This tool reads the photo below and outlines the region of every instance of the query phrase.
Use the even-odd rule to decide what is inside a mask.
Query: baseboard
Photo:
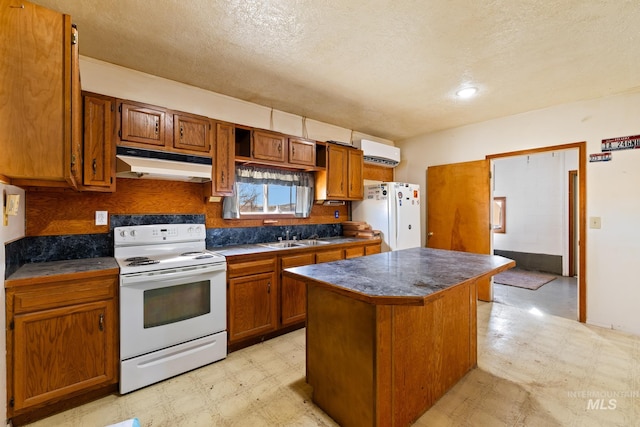
[[[524,269],[545,272],[560,275],[562,275],[562,256],[558,255],[540,254],[501,250],[494,250],[494,254],[497,255],[512,259],[516,262],[516,267]]]

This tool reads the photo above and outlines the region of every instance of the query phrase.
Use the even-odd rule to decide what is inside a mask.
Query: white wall
[[[568,170],[577,170],[578,156],[578,149],[545,152],[524,156],[498,158],[493,161],[493,197],[506,196],[506,233],[493,233],[493,248],[499,250],[555,255],[561,256],[563,261],[563,274],[568,275],[568,239],[569,235],[568,224]]]
[[[25,233],[25,194],[23,190],[17,187],[0,183],[0,197],[4,200],[4,194],[16,194],[20,195],[20,206],[17,216],[10,216],[8,219],[8,224],[6,227],[0,216],[0,277],[2,280],[4,290],[5,264],[5,244],[24,237]],[[6,339],[0,339],[0,380],[0,414],[6,414]],[[0,331],[6,331],[6,315],[5,292],[0,292]],[[1,211],[4,212],[4,202],[0,206]]]
[[[419,183],[424,187],[426,183],[426,167],[434,165],[483,159],[486,155],[577,142],[586,140],[588,153],[600,152],[601,139],[640,134],[640,93],[635,93],[557,106],[421,136],[396,143],[402,150],[402,161],[396,172],[396,180]],[[588,229],[586,247],[587,323],[624,330],[640,335],[640,323],[636,314],[640,309],[640,285],[636,268],[640,254],[640,192],[637,187],[640,180],[640,149],[614,152],[611,162],[591,163],[587,164],[587,216],[602,218],[602,229]],[[422,203],[422,225],[426,231],[426,203]]]
[[[372,139],[393,145],[391,141],[364,134],[330,124],[284,112],[173,81],[122,67],[87,57],[80,56],[80,68],[82,89],[88,91],[201,115],[223,121],[280,132],[285,134],[309,138],[320,141],[333,140],[349,143],[356,137]]]

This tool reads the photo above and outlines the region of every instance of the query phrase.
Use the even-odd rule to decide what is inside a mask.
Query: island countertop
[[[374,304],[423,305],[427,299],[438,292],[467,281],[492,276],[515,265],[513,260],[499,256],[474,254],[470,253],[427,248],[412,248],[345,260],[286,269],[283,274],[301,280],[311,280],[317,284],[329,286],[336,292],[348,295],[352,298]]]

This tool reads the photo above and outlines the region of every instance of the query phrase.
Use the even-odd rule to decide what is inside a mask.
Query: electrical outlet
[[[95,214],[95,225],[107,225],[108,223],[108,211],[96,211]]]
[[[589,222],[591,230],[592,229],[600,229],[601,227],[601,218],[599,217],[590,217]]]

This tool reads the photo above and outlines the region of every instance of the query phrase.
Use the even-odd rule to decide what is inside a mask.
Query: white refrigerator
[[[364,200],[352,202],[352,221],[366,221],[375,230],[380,230],[382,234],[382,251],[389,251],[412,248],[421,246],[420,222],[420,185],[397,182],[384,182],[386,183],[365,186]]]

